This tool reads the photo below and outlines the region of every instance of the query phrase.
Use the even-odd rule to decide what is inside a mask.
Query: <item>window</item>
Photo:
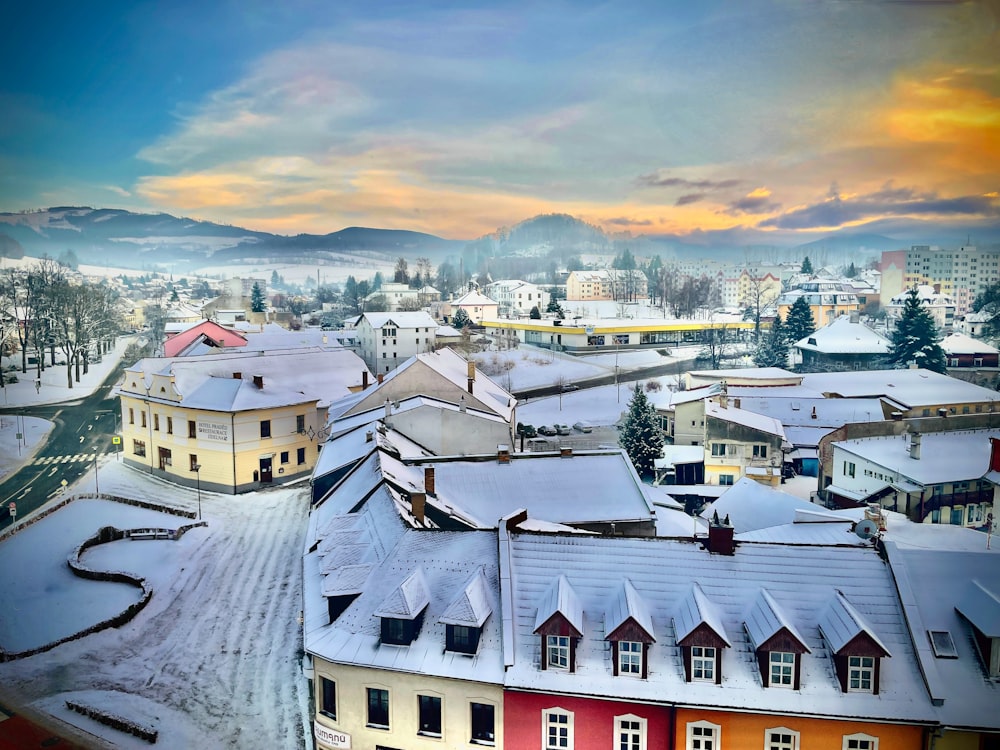
[[[382,641],[389,644],[402,645],[408,645],[409,641],[407,635],[404,620],[397,618],[382,617],[382,631],[381,635]]]
[[[167,416],[166,420],[167,426],[167,434],[173,434],[173,421],[171,416]]]
[[[959,362],[958,358],[950,358],[949,361],[949,366],[952,367],[957,367],[959,366]]]
[[[635,715],[615,716],[616,737],[614,746],[614,750],[646,750],[646,720]]]
[[[306,461],[306,451],[304,447],[297,449],[297,464],[300,465],[304,464]]]
[[[146,455],[146,446],[144,441],[134,440],[133,443],[133,452],[136,456],[145,457]]]
[[[799,750],[799,733],[784,727],[765,730],[765,750]]]
[[[280,463],[285,464],[289,463],[289,455],[290,455],[288,451],[282,451],[280,454]]]
[[[543,715],[542,729],[543,733],[543,750],[559,750],[564,749],[573,750],[573,714],[558,708],[544,710]]]
[[[693,646],[691,649],[691,672],[692,680],[715,682],[715,672],[716,650],[714,647],[707,647]]]
[[[188,439],[196,439],[196,422],[192,420],[188,420]]]
[[[134,410],[131,406],[129,409],[129,424],[133,424],[135,423],[134,416]]]
[[[569,665],[569,659],[570,641],[569,637],[563,636],[546,636],[546,642],[547,662],[548,666],[560,669],[568,669]]]
[[[320,713],[327,717],[336,721],[337,717],[336,704],[336,683],[324,677],[320,677]]]
[[[726,445],[721,443],[711,443],[711,455],[714,457],[722,457],[726,455]]]
[[[367,688],[367,727],[389,729],[389,693],[387,689],[371,688]]]
[[[439,737],[441,736],[441,698],[436,696],[418,695],[419,725],[418,734]]]
[[[198,471],[200,468],[196,454],[189,454],[189,467],[190,471]]]
[[[793,685],[796,654],[788,652],[769,652],[769,658],[770,674],[769,685],[776,687],[790,687]]]
[[[848,659],[848,690],[852,692],[872,692],[874,681],[875,657],[850,656]]]
[[[305,430],[305,415],[296,415],[296,431],[299,433],[303,433]]]
[[[159,414],[153,414],[153,427],[154,431],[160,431],[160,423]]]
[[[270,420],[262,420],[260,423],[260,438],[271,438],[271,425]]]
[[[855,463],[851,462],[844,461],[844,469],[843,473],[847,476],[851,477],[855,477]]]
[[[721,727],[704,721],[690,723],[687,725],[686,740],[686,750],[718,750],[720,746]]]
[[[471,736],[470,742],[474,744],[484,744],[493,745],[495,741],[495,707],[490,704],[471,702],[470,707]]]
[[[448,624],[446,627],[446,650],[461,653],[473,654],[477,651],[479,639],[479,630],[468,626],[454,625]]]
[[[141,426],[142,428],[146,428],[147,424],[146,412],[142,412],[141,415]]]
[[[869,735],[861,733],[844,736],[843,741],[843,750],[878,750],[878,739]]]
[[[642,675],[642,668],[643,644],[639,642],[625,641],[619,641],[618,648],[619,674],[629,674]]]
[[[719,476],[719,486],[732,486],[734,483],[734,475],[730,474],[723,474]]]
[[[758,458],[767,458],[767,444],[759,444],[753,446],[753,457]]]

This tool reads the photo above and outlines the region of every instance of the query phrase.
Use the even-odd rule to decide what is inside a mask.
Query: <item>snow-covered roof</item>
[[[751,647],[756,650],[780,632],[784,630],[804,647],[808,654],[810,651],[803,637],[798,631],[790,617],[765,588],[761,586],[746,615],[743,623],[750,640]]]
[[[886,656],[892,656],[867,621],[845,597],[838,590],[825,609],[820,615],[818,625],[821,632],[833,651],[838,654],[843,648],[860,635],[865,635],[881,648]]]
[[[430,601],[430,593],[422,567],[417,567],[395,588],[390,593],[373,613],[374,617],[382,617],[413,620],[426,608]]]
[[[715,401],[705,401],[705,417],[711,417],[784,438],[786,434],[780,421],[771,417],[763,415],[733,406],[733,402],[730,398],[728,407],[723,407]]]
[[[973,579],[966,584],[963,594],[956,604],[956,609],[985,636],[989,638],[1000,638],[1000,586],[997,579],[992,580],[990,587],[979,580]]]
[[[728,516],[736,534],[793,522],[797,509],[818,510],[822,507],[784,492],[772,488],[747,477],[743,477],[701,512],[702,518],[710,518],[714,512],[721,517]]]
[[[439,619],[441,623],[476,628],[481,627],[493,611],[493,606],[484,569],[481,565],[474,574],[470,577],[465,586],[447,608]]]
[[[398,311],[394,312],[366,312],[354,320],[356,325],[363,319],[367,321],[372,328],[379,329],[389,324],[393,324],[397,327],[405,329],[426,328],[437,329],[438,323],[425,311]]]
[[[800,546],[742,543],[733,556],[715,555],[688,540],[607,536],[576,536],[512,533],[507,543],[501,533],[502,556],[509,555],[511,595],[503,597],[503,617],[512,627],[505,687],[550,693],[585,694],[600,698],[662,702],[665,695],[680,705],[788,714],[813,714],[821,704],[824,715],[872,720],[923,721],[932,709],[926,695],[912,688],[921,678],[888,568],[873,550],[855,547]],[[818,615],[839,589],[893,655],[880,664],[879,695],[843,691],[831,667],[831,653],[819,631]],[[760,589],[766,588],[774,610],[783,613],[774,619],[799,635],[810,652],[801,655],[801,686],[798,691],[762,687],[758,663],[743,625]],[[734,646],[722,659],[722,684],[686,682],[674,628],[695,580],[718,614],[713,620]],[[606,639],[608,632],[603,618],[609,597],[628,579],[648,607],[655,640],[648,649],[648,679],[613,676]],[[582,638],[577,642],[575,672],[539,668],[537,622],[543,594],[560,574],[566,577],[582,608]],[[763,624],[750,626],[761,636],[767,628]]]
[[[560,615],[579,633],[583,633],[583,609],[579,598],[565,575],[558,575],[545,590],[537,604],[535,622],[533,632],[537,632],[542,627],[555,615]]]
[[[626,578],[615,590],[604,615],[605,629],[607,633],[612,633],[629,619],[633,620],[646,634],[653,638],[653,629],[651,617],[646,603],[630,581]]]
[[[891,347],[891,341],[861,322],[853,321],[850,316],[845,315],[837,318],[827,325],[817,330],[795,343],[796,348],[828,354],[867,354],[880,355],[887,354]]]
[[[653,460],[656,468],[665,468],[674,466],[678,464],[698,463],[704,461],[704,448],[700,446],[665,445],[663,451],[663,458]]]
[[[929,432],[921,435],[921,446],[918,459],[910,458],[910,435],[863,438],[834,442],[834,446],[924,486],[955,481],[965,481],[982,478],[988,470],[991,446],[989,438],[1000,438],[1000,429],[981,429],[966,431]],[[872,479],[872,486],[867,490],[872,493],[884,486],[885,482]]]
[[[866,397],[873,398],[884,396],[910,409],[924,406],[999,401],[1000,393],[968,382],[923,369],[882,370],[811,373],[802,376],[802,384],[826,394],[837,395],[846,398]]]
[[[498,302],[475,290],[470,290],[452,302],[452,306],[496,306]]]
[[[760,394],[741,395],[734,397],[730,389],[729,404],[735,405],[734,398],[739,399],[739,408],[779,419],[788,435],[790,426],[816,427],[837,428],[849,423],[880,421],[884,420],[882,402],[878,399],[853,399],[793,397],[789,398],[780,395]]]
[[[940,340],[940,345],[944,352],[949,355],[970,354],[996,354],[1000,352],[997,348],[985,342],[973,338],[963,333],[958,332],[954,332]]]
[[[726,633],[721,609],[717,604],[707,597],[697,581],[693,581],[687,594],[681,599],[673,620],[675,628],[675,637],[678,642],[682,641],[700,625],[705,624],[731,648],[732,644]]]
[[[1000,714],[997,710],[997,681],[984,678],[985,665],[974,641],[969,621],[959,610],[969,594],[978,595],[974,588],[981,589],[980,602],[992,599],[995,607],[1000,591],[996,582],[1000,580],[1000,553],[986,550],[984,540],[979,552],[936,550],[932,548],[906,548],[888,540],[885,545],[887,556],[906,614],[906,622],[921,665],[922,680],[937,705],[934,710],[940,724],[959,728],[985,728],[995,732],[1000,730]]]

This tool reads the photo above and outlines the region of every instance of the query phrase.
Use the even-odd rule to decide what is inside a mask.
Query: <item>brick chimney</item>
[[[377,380],[378,384],[382,384],[383,382],[383,377],[384,377],[382,373],[378,373],[377,376]]]
[[[467,390],[470,395],[473,394],[476,368],[474,362],[470,360],[467,363]]]
[[[253,384],[259,389],[263,389],[264,385],[263,376],[259,375],[253,375]]]
[[[510,447],[504,444],[499,444],[497,447],[497,459],[499,464],[509,464],[511,460]]]
[[[242,379],[242,373],[240,372],[233,372],[232,376],[234,380],[235,379]]]
[[[432,465],[424,468],[424,488],[426,495],[436,495],[435,478],[435,469]]]
[[[710,553],[733,556],[735,551],[734,534],[734,528],[729,522],[728,514],[720,523],[717,512],[715,512],[709,526],[709,532],[707,548]]]
[[[367,369],[362,371],[362,390],[367,389],[369,383],[368,376],[369,374]]]
[[[572,447],[568,446],[560,446],[560,456],[564,458],[568,458],[572,457],[573,453]]]
[[[426,503],[426,494],[422,492],[414,492],[410,494],[411,511],[417,523],[423,524],[425,519]]]

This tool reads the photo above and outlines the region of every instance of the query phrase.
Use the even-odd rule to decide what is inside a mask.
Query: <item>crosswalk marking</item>
[[[31,465],[38,466],[94,461],[94,453],[81,453],[78,454],[41,457],[32,462]],[[101,456],[114,455],[116,451],[107,451],[97,454]]]

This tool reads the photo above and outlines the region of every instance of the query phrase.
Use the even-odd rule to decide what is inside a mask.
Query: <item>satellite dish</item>
[[[856,524],[855,533],[861,538],[866,540],[872,538],[877,532],[877,525],[871,520],[865,519]]]

